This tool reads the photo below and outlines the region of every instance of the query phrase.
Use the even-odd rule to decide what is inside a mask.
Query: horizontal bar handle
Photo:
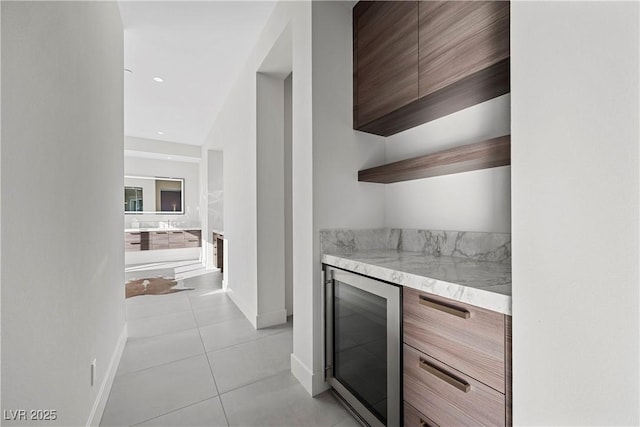
[[[453,315],[461,318],[466,319],[470,318],[470,312],[464,308],[460,308],[452,306],[436,301],[430,299],[424,296],[420,295],[419,298],[419,304]]]
[[[129,242],[130,245],[139,245],[142,243],[140,242]]]
[[[420,357],[419,364],[420,368],[428,372],[451,385],[456,388],[466,393],[471,389],[471,385],[464,381],[453,376],[445,371],[434,365],[433,365],[424,359]]]
[[[420,427],[434,427],[431,424],[421,418],[419,418],[419,421]]]

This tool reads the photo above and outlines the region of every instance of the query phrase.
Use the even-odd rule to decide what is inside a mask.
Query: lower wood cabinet
[[[500,426],[511,425],[511,317],[505,315],[405,287],[403,293],[403,335],[404,347],[403,374],[405,409],[404,420],[405,426],[420,427],[436,425],[445,426],[455,425],[466,426]]]
[[[125,252],[153,250],[175,249],[195,247],[201,247],[201,230],[172,230],[170,231],[153,231],[125,232]]]
[[[201,245],[201,231],[199,230],[188,230],[184,231],[184,246],[187,247],[200,247]]]

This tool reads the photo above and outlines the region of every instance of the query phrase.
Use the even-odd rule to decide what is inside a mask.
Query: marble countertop
[[[193,227],[178,227],[164,228],[160,227],[148,228],[130,228],[124,229],[124,233],[131,232],[140,232],[163,231],[176,231],[197,230],[201,230],[201,227],[195,226]]]
[[[337,253],[325,252],[322,256],[323,263],[378,279],[405,286],[505,314],[511,315],[511,263],[502,263],[447,256],[432,256],[417,252],[400,251],[393,249],[373,249],[371,250],[360,250],[350,253]]]

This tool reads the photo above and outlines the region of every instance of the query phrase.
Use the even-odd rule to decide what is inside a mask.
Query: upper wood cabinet
[[[510,6],[508,1],[455,1],[381,2],[361,1],[353,9],[354,60],[354,128],[363,131],[388,136],[509,92],[509,24]]]
[[[412,102],[418,98],[418,62],[418,2],[407,2],[386,1],[382,2],[359,2],[354,9],[355,66],[357,83],[356,124],[366,124]]]

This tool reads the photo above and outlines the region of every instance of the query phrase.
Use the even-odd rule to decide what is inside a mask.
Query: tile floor
[[[221,288],[221,273],[213,272],[184,280],[184,286],[195,290],[160,296],[138,296],[127,300],[128,339],[101,422],[101,426],[345,426],[360,426],[329,392],[311,399],[290,372],[290,355],[292,351],[292,319],[285,325],[259,330],[255,330]],[[153,270],[138,269],[127,273],[127,279],[158,276],[173,277],[174,269],[155,266]]]

